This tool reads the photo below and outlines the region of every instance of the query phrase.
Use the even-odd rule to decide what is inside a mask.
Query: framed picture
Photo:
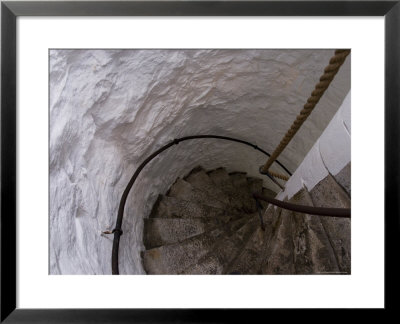
[[[33,322],[235,322],[244,317],[263,314],[269,308],[375,308],[396,309],[395,301],[391,297],[399,286],[395,268],[392,264],[399,243],[398,192],[399,109],[400,5],[398,1],[139,1],[114,2],[104,1],[83,2],[77,1],[3,1],[1,7],[1,319],[5,323]],[[182,61],[205,54],[206,60],[216,60],[222,65],[244,53],[259,63],[252,65],[239,60],[239,74],[250,68],[257,72],[273,50],[277,69],[284,70],[288,77],[280,83],[279,75],[271,74],[278,84],[285,88],[289,80],[301,88],[304,82],[290,76],[299,73],[289,65],[302,60],[299,52],[307,50],[317,66],[332,48],[351,48],[351,62],[348,66],[347,85],[353,90],[351,99],[353,128],[352,153],[352,266],[345,276],[144,276],[80,276],[84,274],[111,274],[111,257],[112,233],[119,240],[123,228],[111,225],[123,188],[109,192],[115,202],[110,206],[102,191],[77,186],[75,159],[86,158],[96,150],[112,157],[123,156],[131,164],[136,164],[171,140],[169,147],[184,141],[160,134],[160,142],[149,151],[146,140],[146,118],[135,111],[125,110],[136,115],[136,121],[119,121],[126,135],[137,139],[133,145],[144,146],[137,159],[124,152],[124,142],[120,133],[104,132],[90,126],[113,122],[100,119],[95,111],[107,100],[110,107],[131,104],[134,90],[124,87],[124,80],[110,84],[109,79],[122,77],[115,73],[116,66],[130,72],[124,53],[136,58],[140,65],[157,65],[161,57],[174,57],[170,66],[176,77],[168,80],[178,86],[182,75],[176,56],[183,55]],[[95,237],[75,221],[73,232],[67,227],[53,231],[51,215],[63,215],[63,210],[75,208],[74,217],[91,217],[87,207],[112,211],[111,217],[91,222],[99,235]],[[62,103],[82,94],[72,85],[66,98],[58,94],[66,89],[67,79],[73,75],[78,81],[81,74],[96,76],[90,96],[70,104],[71,110],[63,116]],[[105,186],[107,177],[121,178],[122,169],[127,169],[124,185],[135,170],[127,162],[109,170],[104,166],[114,165],[111,157],[103,166],[94,165],[99,186]],[[80,245],[86,254],[82,259],[67,247],[60,256],[49,244]],[[112,274],[136,274],[125,263],[118,269],[118,255],[113,255]],[[93,120],[82,137],[76,136],[72,130],[86,118]],[[160,77],[156,72],[136,68],[138,81]],[[66,161],[62,172],[53,179],[48,175],[57,159]],[[71,195],[54,190],[54,182],[66,180]],[[228,77],[222,82],[233,98],[239,90]],[[92,206],[82,202],[96,192],[101,203]],[[72,140],[60,144],[52,142],[58,131]],[[65,145],[83,146],[88,145],[74,157]],[[290,173],[294,167],[284,158],[280,169]],[[114,136],[115,152],[102,141]],[[83,116],[78,115],[78,104],[89,105]],[[131,134],[128,127],[138,126],[143,135]],[[78,165],[80,178],[92,171]],[[148,101],[147,106],[158,105],[165,97]],[[120,257],[136,259],[124,248]],[[181,112],[171,113],[171,120],[179,121]],[[150,208],[145,201],[137,201],[141,209]],[[162,179],[150,178],[157,183],[166,190]],[[129,213],[135,213],[137,205],[128,205]],[[72,62],[80,62],[86,68],[79,70]],[[98,140],[91,142],[86,139],[96,133]],[[118,95],[109,90],[114,87],[122,88]],[[238,141],[259,150],[257,144]],[[208,150],[200,146],[195,148],[206,155]],[[196,118],[198,125],[205,118],[200,114]],[[163,161],[173,171],[172,161]],[[167,167],[160,166],[159,173],[167,172]],[[215,72],[229,74],[230,68]],[[58,207],[51,204],[52,199],[58,199]],[[96,260],[84,260],[92,255],[96,255]],[[233,267],[227,274],[238,274]],[[238,86],[245,92],[245,82]],[[169,124],[167,114],[161,118]],[[147,100],[151,95],[140,92]],[[267,286],[271,295],[264,296]],[[245,93],[237,98],[247,100]],[[94,270],[95,262],[103,264]],[[201,64],[188,69],[201,69]],[[200,89],[201,81],[193,80]],[[81,84],[82,89],[92,85]]]

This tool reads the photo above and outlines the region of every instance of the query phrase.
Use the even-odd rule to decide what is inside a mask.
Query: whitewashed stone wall
[[[213,134],[237,137],[254,143],[271,152],[284,134],[310,94],[334,50],[50,50],[50,274],[110,274],[112,236],[104,236],[100,232],[114,228],[120,195],[137,166],[152,152],[176,137],[198,134]],[[174,180],[198,164],[208,168],[225,167],[230,171],[245,171],[254,176],[258,176],[258,168],[266,158],[252,149],[237,144],[214,140],[197,140],[180,144],[157,158],[144,171],[129,196],[126,209],[120,248],[120,273],[125,274],[143,274],[140,258],[143,218],[147,216],[158,194],[164,193]],[[315,110],[279,159],[290,169],[295,170],[333,116],[350,88],[350,56]],[[273,186],[266,179],[265,186]]]
[[[304,187],[309,191],[329,174],[336,176],[347,166],[351,163],[351,92],[349,92],[345,98],[339,109],[320,137],[315,143],[293,175],[285,185],[285,189],[278,194],[277,199],[290,198]],[[350,184],[351,179],[338,180],[348,191],[346,184]],[[345,173],[350,176],[350,169]]]

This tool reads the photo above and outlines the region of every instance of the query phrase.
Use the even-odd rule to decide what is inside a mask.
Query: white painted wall
[[[320,137],[315,143],[300,165],[286,184],[285,189],[278,194],[276,198],[282,200],[287,197],[289,199],[300,190],[304,187],[309,191],[329,174],[336,175],[351,161],[351,92],[349,91],[339,109]]]
[[[237,137],[254,143],[271,153],[302,107],[332,55],[334,50],[51,50],[50,55],[50,274],[110,274],[112,236],[103,236],[100,232],[114,228],[120,196],[135,169],[149,154],[176,137],[204,133]],[[254,176],[258,176],[258,166],[265,162],[264,156],[252,149],[234,143],[212,140],[197,140],[180,144],[159,156],[142,173],[128,198],[120,247],[120,273],[125,274],[143,273],[139,255],[142,245],[143,218],[147,216],[158,194],[165,192],[177,177],[181,176],[198,164],[210,169],[223,166],[230,171],[245,171]],[[295,170],[333,116],[350,88],[350,56],[314,111],[279,159],[290,169]],[[267,179],[264,185],[271,186]]]

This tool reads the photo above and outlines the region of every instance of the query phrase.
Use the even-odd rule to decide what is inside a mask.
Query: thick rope
[[[269,175],[273,176],[274,177],[285,181],[289,180],[289,177],[288,176],[277,173],[270,170],[268,170]]]
[[[345,50],[336,50],[334,56],[330,60],[329,65],[324,70],[324,74],[320,78],[319,83],[316,85],[314,90],[301,111],[275,150],[271,155],[265,165],[260,168],[261,173],[268,173],[273,176],[283,180],[288,180],[286,176],[275,173],[268,170],[274,161],[275,161],[297,132],[301,126],[308,117],[332,81],[347,57],[350,53],[350,50]]]

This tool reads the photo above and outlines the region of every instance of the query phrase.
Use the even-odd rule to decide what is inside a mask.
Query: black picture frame
[[[397,267],[391,266],[398,258],[400,224],[399,217],[399,161],[400,143],[399,139],[400,113],[400,2],[396,1],[190,1],[134,1],[122,2],[102,1],[80,2],[42,1],[24,2],[2,1],[1,6],[1,322],[10,323],[87,323],[91,322],[112,323],[136,323],[161,322],[165,323],[230,322],[242,321],[243,316],[255,319],[265,315],[266,310],[222,309],[206,310],[170,309],[16,309],[16,195],[16,142],[17,131],[16,118],[16,43],[17,39],[16,20],[18,16],[385,16],[385,219],[385,310],[396,310],[397,305],[395,296],[399,285]],[[122,287],[109,287],[110,293],[105,296],[112,298]],[[373,177],[372,170],[366,177]]]

